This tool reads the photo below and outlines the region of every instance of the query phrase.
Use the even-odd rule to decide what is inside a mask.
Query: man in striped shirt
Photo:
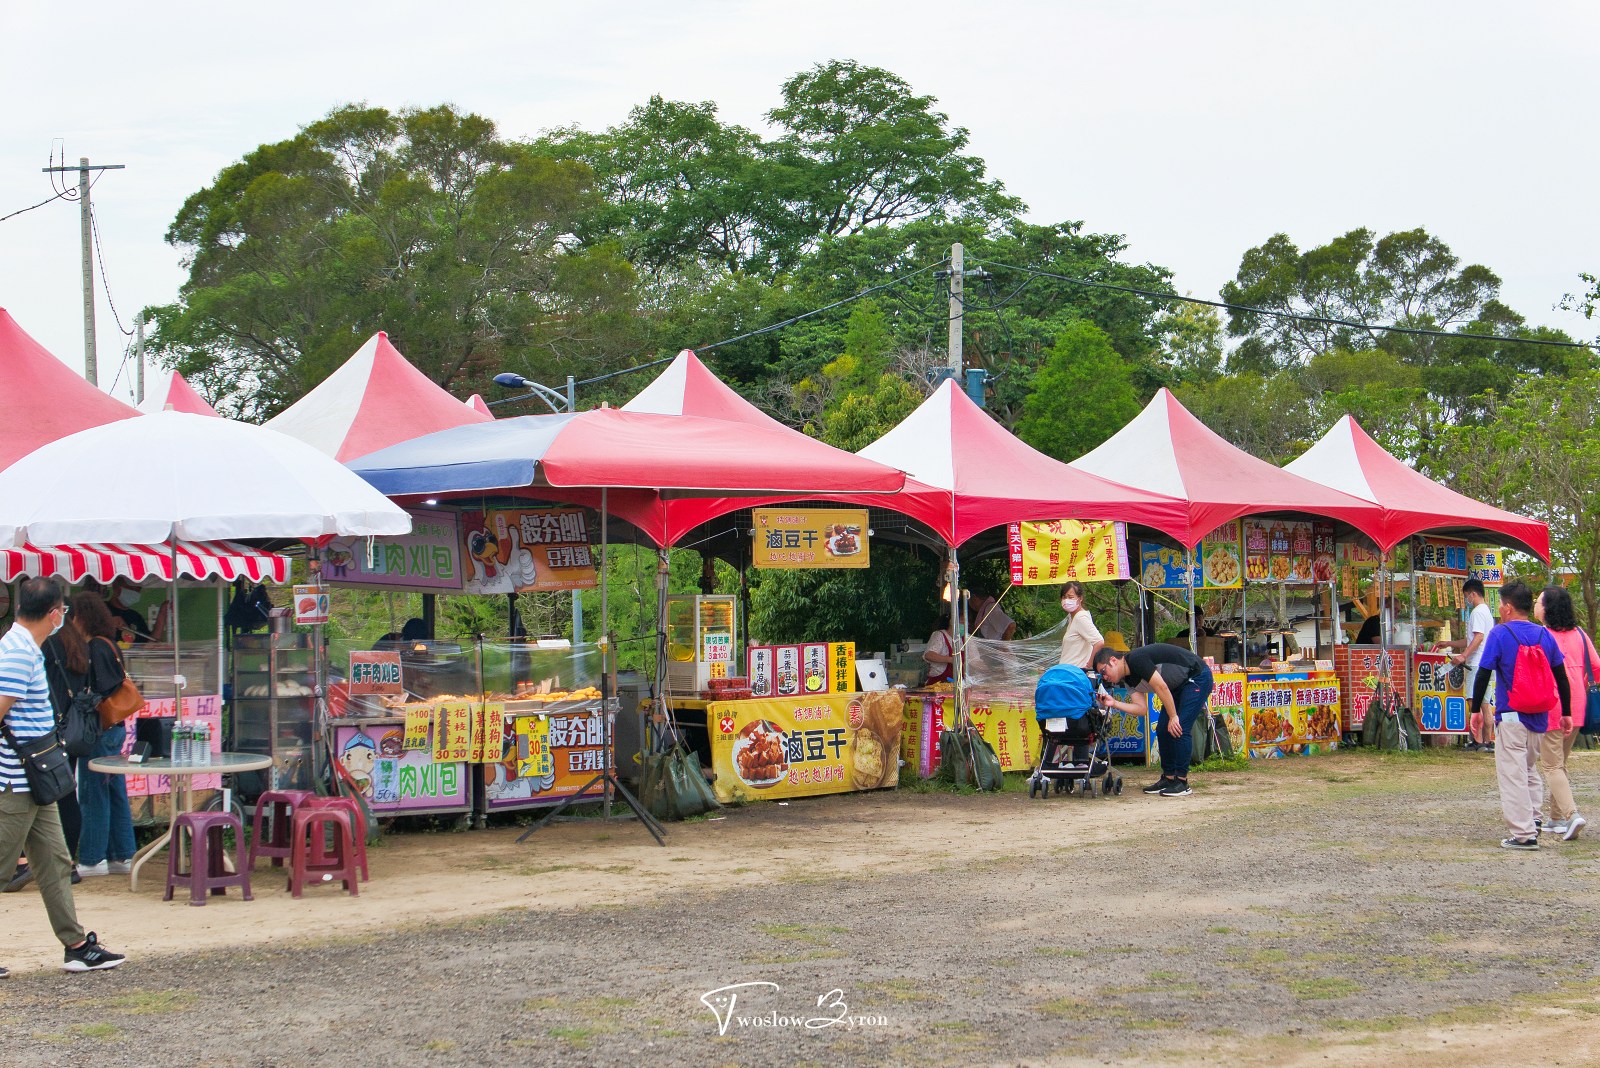
[[[0,641],[0,721],[5,729],[0,732],[0,871],[11,871],[25,847],[55,933],[65,948],[64,971],[79,972],[117,967],[125,958],[102,947],[93,931],[86,933],[77,920],[70,879],[72,863],[55,804],[36,805],[30,794],[21,761],[13,745],[47,736],[56,729],[41,648],[44,641],[64,624],[68,609],[56,581],[36,577],[20,584],[16,604],[16,621]]]

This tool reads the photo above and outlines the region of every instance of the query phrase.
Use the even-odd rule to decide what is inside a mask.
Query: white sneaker
[[[130,860],[107,860],[106,865],[108,874],[115,875],[125,875],[131,873],[132,868],[132,864]]]
[[[1546,826],[1544,829],[1549,831],[1552,835],[1559,836],[1564,836],[1569,826],[1567,821],[1554,821]]]
[[[87,878],[97,876],[105,876],[109,874],[109,866],[107,861],[103,861],[93,865],[88,865],[78,864],[77,869],[78,873],[81,878]]]
[[[1576,839],[1587,822],[1585,818],[1578,814],[1574,814],[1562,836],[1563,840],[1568,841]]]

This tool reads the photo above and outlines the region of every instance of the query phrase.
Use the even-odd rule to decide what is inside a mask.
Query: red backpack
[[[1539,627],[1539,637],[1531,644],[1523,644],[1514,631],[1511,632],[1519,643],[1512,671],[1512,683],[1507,695],[1507,703],[1514,712],[1531,715],[1548,714],[1559,702],[1553,671],[1542,645],[1544,629]]]

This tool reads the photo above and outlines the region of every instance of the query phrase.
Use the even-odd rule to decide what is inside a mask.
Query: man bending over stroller
[[[1193,726],[1199,716],[1206,713],[1214,683],[1212,673],[1204,661],[1190,650],[1164,643],[1153,643],[1124,653],[1102,648],[1095,657],[1094,666],[1108,685],[1127,684],[1136,692],[1145,691],[1157,695],[1163,710],[1163,726],[1157,733],[1162,769],[1161,779],[1143,789],[1143,793],[1175,798],[1192,793],[1187,780],[1192,753]],[[1148,710],[1142,704],[1105,697],[1103,703],[1131,714],[1142,715]]]

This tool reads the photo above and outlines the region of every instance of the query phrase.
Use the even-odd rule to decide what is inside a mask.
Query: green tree
[[[1435,475],[1448,477],[1452,487],[1471,496],[1549,523],[1554,566],[1575,568],[1586,618],[1591,628],[1600,622],[1600,371],[1582,370],[1563,377],[1527,376],[1504,400],[1491,404],[1489,416],[1481,424],[1455,427],[1446,432]]]
[[[846,60],[834,60],[796,75],[782,85],[782,103],[767,115],[780,132],[772,153],[780,167],[780,188],[793,213],[799,249],[817,238],[847,236],[881,224],[971,216],[982,219],[1010,218],[1022,210],[1022,202],[1006,194],[1000,182],[986,179],[983,160],[963,153],[970,139],[966,128],[950,126],[948,116],[936,110],[934,97],[915,94],[905,80],[883,69]]]
[[[1092,323],[1080,320],[1066,324],[1045,362],[1034,375],[1016,430],[1018,437],[1036,449],[1066,462],[1097,447],[1140,412],[1141,406],[1125,362],[1113,346],[1108,335]]]
[[[1325,245],[1301,251],[1284,233],[1244,253],[1236,279],[1222,286],[1222,298],[1231,304],[1357,323],[1355,327],[1298,321],[1236,310],[1229,312],[1229,334],[1245,339],[1229,365],[1261,371],[1294,366],[1317,354],[1337,349],[1356,350],[1387,344],[1392,338],[1373,326],[1391,324],[1442,330],[1467,327],[1486,312],[1498,294],[1500,279],[1487,268],[1476,264],[1463,266],[1446,244],[1421,229],[1394,233],[1378,238],[1365,228],[1348,232]],[[1430,342],[1409,342],[1414,362],[1426,362]]]
[[[882,374],[871,391],[855,391],[845,394],[836,405],[823,414],[820,437],[824,441],[846,451],[856,452],[875,441],[910,415],[925,399],[923,393],[905,379],[893,374]]]
[[[230,413],[257,418],[275,413],[322,379],[374,331],[385,328],[413,362],[443,386],[479,387],[493,372],[510,368],[551,376],[604,363],[634,335],[633,270],[613,247],[576,247],[569,236],[597,203],[592,172],[580,163],[555,160],[499,138],[492,121],[445,106],[392,113],[380,108],[346,105],[287,140],[258,147],[185,202],[166,238],[183,251],[189,274],[176,303],[152,310],[156,358],[203,382]]]
[[[872,566],[865,570],[766,570],[751,573],[751,635],[765,643],[853,640],[859,650],[884,650],[910,636],[923,637],[934,629],[939,613],[938,582],[943,566],[942,555],[931,550],[874,542],[871,549]]]

